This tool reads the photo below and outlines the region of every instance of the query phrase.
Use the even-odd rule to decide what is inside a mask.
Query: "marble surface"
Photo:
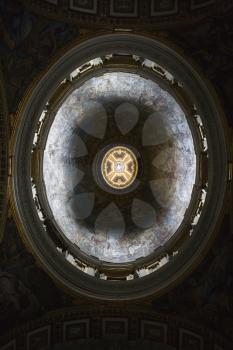
[[[70,241],[86,253],[104,261],[119,263],[132,261],[146,256],[167,242],[174,234],[182,222],[190,201],[196,174],[196,157],[191,133],[184,113],[173,97],[154,82],[135,74],[120,72],[111,72],[90,79],[70,94],[58,111],[50,129],[44,153],[43,164],[43,174],[47,199],[57,224]],[[94,179],[92,165],[93,154],[112,141],[117,144],[119,138],[119,143],[132,144],[142,154],[145,162],[144,173],[137,189],[124,198],[124,195],[109,195],[100,190]]]

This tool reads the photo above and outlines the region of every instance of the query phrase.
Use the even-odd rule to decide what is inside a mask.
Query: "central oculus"
[[[103,158],[101,165],[101,169],[102,175],[106,183],[111,187],[117,189],[123,189],[129,187],[133,183],[137,176],[138,170],[138,162],[136,157],[132,150],[127,147],[123,146],[115,146],[106,152]]]

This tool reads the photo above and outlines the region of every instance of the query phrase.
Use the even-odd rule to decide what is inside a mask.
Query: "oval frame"
[[[104,300],[129,300],[162,294],[176,284],[195,268],[204,256],[214,237],[224,212],[224,204],[227,187],[228,153],[228,147],[223,114],[214,90],[210,85],[177,50],[158,39],[142,35],[124,32],[118,33],[104,34],[94,37],[75,45],[64,53],[42,76],[26,96],[18,117],[18,121],[12,143],[13,162],[12,167],[13,174],[11,186],[11,200],[16,220],[26,244],[46,271],[62,286],[75,295],[81,295]],[[199,221],[192,236],[189,240],[189,244],[167,264],[156,271],[142,278],[128,281],[110,281],[100,280],[85,274],[77,269],[64,259],[60,253],[54,249],[51,241],[44,236],[42,226],[35,208],[31,188],[30,168],[31,148],[35,128],[42,109],[61,80],[65,78],[76,67],[95,57],[98,51],[98,56],[121,51],[148,58],[157,62],[174,74],[175,78],[181,81],[194,102],[199,112],[202,116],[208,142],[208,194]]]

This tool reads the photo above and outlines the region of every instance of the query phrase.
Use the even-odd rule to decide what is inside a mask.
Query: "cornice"
[[[228,0],[204,0],[200,3],[193,0],[174,0],[170,7],[164,9],[162,4],[160,5],[158,1],[148,0],[149,1],[129,0],[125,1],[124,8],[115,1],[98,0],[93,1],[92,5],[86,5],[78,6],[71,0],[17,0],[24,4],[25,8],[36,14],[47,18],[72,24],[73,26],[86,27],[90,29],[102,28],[106,29],[127,27],[133,29],[137,29],[142,28],[147,30],[154,29],[162,29],[172,27],[183,27],[191,23],[195,24],[202,20],[215,16],[220,16],[228,13],[233,6],[232,2]],[[132,11],[126,12],[126,7]]]
[[[107,323],[111,326],[111,322],[120,322],[121,327],[115,331],[116,338],[112,334],[111,338],[112,342],[122,335],[116,331],[123,332],[125,339],[145,340],[150,339],[150,332],[147,336],[146,327],[149,326],[155,327],[157,334],[161,332],[161,343],[176,347],[182,344],[183,340],[183,333],[186,337],[190,335],[190,339],[196,338],[201,340],[205,347],[212,350],[218,349],[222,349],[226,350],[231,348],[230,341],[216,332],[211,331],[208,327],[204,326],[200,323],[195,323],[189,320],[164,313],[159,313],[148,308],[137,306],[132,306],[116,307],[115,304],[106,306],[100,305],[86,304],[81,306],[57,310],[47,313],[41,317],[30,321],[12,330],[1,336],[0,341],[1,345],[15,343],[17,349],[24,349],[29,339],[33,334],[37,334],[38,339],[44,339],[43,334],[39,334],[42,330],[47,332],[51,335],[48,346],[59,344],[63,344],[71,341],[67,336],[67,327],[73,325],[74,329],[80,324],[87,329],[82,341],[94,339],[105,340],[110,338],[105,327]],[[79,338],[78,332],[76,342]],[[153,332],[151,340],[153,341]],[[156,334],[154,340],[156,343]]]

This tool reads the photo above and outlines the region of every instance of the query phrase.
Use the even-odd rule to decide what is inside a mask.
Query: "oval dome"
[[[66,98],[57,111],[48,134],[43,160],[43,175],[48,202],[56,222],[65,236],[85,253],[104,261],[118,263],[129,262],[148,255],[167,242],[177,230],[181,224],[190,201],[196,174],[196,156],[191,132],[183,110],[172,96],[155,82],[136,74],[120,72],[111,72],[89,79],[76,89]],[[115,172],[110,169],[115,160],[118,170],[124,169],[124,161],[130,163],[130,156],[122,158],[123,151],[118,154],[118,159],[113,158],[117,145],[121,145],[122,150],[129,148],[134,150],[140,169],[132,185],[127,185],[125,189],[118,188],[112,192],[107,183],[101,187],[101,159],[108,154],[109,176],[113,176]],[[124,183],[124,170],[117,172],[112,179]],[[126,171],[126,175],[131,173]]]

